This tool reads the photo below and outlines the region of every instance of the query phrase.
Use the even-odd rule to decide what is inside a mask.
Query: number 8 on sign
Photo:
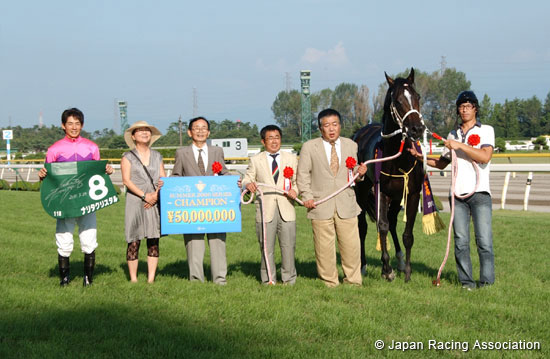
[[[94,200],[100,200],[105,197],[108,193],[108,189],[105,185],[105,180],[102,176],[98,175],[93,175],[89,180],[88,184],[90,189],[89,193],[89,197]],[[99,195],[97,192],[100,191]]]

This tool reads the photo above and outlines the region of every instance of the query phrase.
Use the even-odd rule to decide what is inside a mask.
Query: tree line
[[[383,105],[388,86],[384,80],[372,94],[367,86],[350,83],[341,83],[333,89],[328,88],[312,93],[310,97],[312,125],[312,135],[317,131],[316,114],[323,109],[331,107],[339,111],[342,117],[342,135],[349,137],[358,129],[372,122],[380,122],[383,114]],[[488,95],[477,93],[480,103],[479,116],[482,122],[494,126],[495,134],[502,144],[503,139],[518,139],[536,137],[550,133],[550,92],[543,102],[535,96],[531,98],[507,100],[503,103],[493,103]],[[428,73],[415,69],[415,88],[421,96],[421,112],[429,129],[444,136],[455,126],[457,120],[455,100],[460,91],[471,89],[471,84],[464,73],[448,67],[444,72],[438,71]],[[302,120],[301,115],[301,93],[297,90],[278,92],[271,108],[274,120],[283,130],[285,143],[301,143]],[[60,126],[40,127],[36,125],[32,128],[8,127],[13,130],[12,148],[22,152],[45,152],[49,146],[65,135]],[[236,122],[226,119],[222,121],[210,121],[211,138],[247,138],[250,144],[260,144],[259,130],[257,125],[246,122]],[[127,147],[122,135],[118,135],[113,129],[106,128],[92,132],[82,131],[82,136],[93,140],[103,149],[118,149]],[[180,125],[177,121],[171,123],[162,136],[154,145],[161,147],[180,146]],[[182,122],[181,145],[187,145],[191,142],[186,132],[188,122]],[[391,77],[408,77],[410,68]]]
[[[317,130],[316,114],[323,109],[330,107],[340,111],[342,118],[342,135],[349,137],[359,128],[371,122],[381,122],[384,101],[388,86],[385,80],[371,96],[368,86],[349,83],[341,83],[333,90],[329,88],[323,89],[310,95],[312,127],[312,134]],[[529,99],[506,100],[504,104],[492,103],[489,95],[477,93],[480,104],[479,118],[484,123],[492,125],[495,130],[495,136],[500,138],[515,139],[535,137],[545,134],[550,134],[550,92],[542,103],[535,95]],[[445,136],[455,125],[457,120],[455,101],[458,94],[462,91],[471,89],[471,84],[464,73],[448,67],[444,72],[438,71],[428,73],[415,69],[415,88],[421,96],[421,112],[428,129]],[[285,133],[285,139],[296,142],[301,141],[301,95],[298,90],[279,92],[272,105],[272,110],[275,121],[279,124]],[[407,77],[410,69],[391,77]]]
[[[11,147],[19,152],[36,152],[41,153],[46,151],[48,147],[58,140],[64,137],[64,132],[60,126],[42,127],[36,125],[31,128],[24,128],[20,126],[10,127],[6,129],[13,129],[13,138],[10,142]],[[246,122],[234,122],[226,119],[220,122],[214,121],[210,121],[211,138],[246,138],[252,143],[260,143],[259,129],[257,125]],[[80,136],[93,140],[100,148],[109,149],[121,149],[128,148],[123,135],[119,135],[112,129],[106,128],[102,130],[97,130],[91,133],[83,129]],[[155,143],[155,147],[172,147],[180,145],[180,129],[179,122],[174,122],[169,125],[168,130],[163,131],[163,136]],[[182,122],[182,145],[187,145],[191,143],[191,139],[187,136],[187,122]]]

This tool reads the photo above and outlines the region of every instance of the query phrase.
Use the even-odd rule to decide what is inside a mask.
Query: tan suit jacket
[[[193,150],[191,145],[190,145],[179,148],[176,152],[175,157],[175,164],[171,176],[201,176],[199,168],[193,154]],[[206,167],[206,176],[213,176],[212,168],[212,164],[217,161],[222,165],[221,175],[225,175],[229,172],[224,163],[224,158],[223,149],[219,147],[207,145],[208,155],[208,163]]]
[[[280,152],[279,171],[278,181],[275,184],[267,157],[268,153],[264,151],[250,158],[250,163],[242,182],[243,187],[252,182],[272,185],[282,190],[284,186],[284,170],[287,166],[292,168],[294,172],[291,181],[291,188],[298,193],[296,181],[298,163],[296,155],[282,151]],[[281,216],[284,221],[295,221],[295,214],[294,201],[282,194],[276,192],[268,188],[264,187],[260,189],[264,192],[264,199],[263,204],[266,222],[271,222],[278,207]],[[261,222],[261,214],[258,196],[255,201],[256,205],[256,222]]]
[[[345,163],[347,158],[351,157],[357,160],[357,144],[349,138],[340,137],[341,143],[341,157],[339,160],[339,169],[336,177],[332,172],[325,151],[322,138],[313,139],[306,142],[302,147],[300,154],[298,166],[297,183],[303,202],[312,199],[317,200],[322,199],[335,192],[345,185],[348,181],[348,170]],[[314,219],[325,220],[334,217],[335,210],[342,219],[351,218],[357,216],[361,211],[356,201],[354,188],[348,188],[331,199],[313,209],[309,209],[307,216],[310,219]],[[356,174],[357,165],[354,170]]]

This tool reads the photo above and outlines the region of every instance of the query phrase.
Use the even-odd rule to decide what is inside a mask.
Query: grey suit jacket
[[[346,158],[351,157],[357,160],[357,144],[351,139],[340,137],[341,143],[341,155],[338,172],[335,177],[331,170],[325,151],[322,138],[313,139],[306,142],[302,147],[300,154],[298,166],[297,183],[303,201],[322,199],[335,192],[348,183],[348,170],[346,166]],[[308,211],[307,217],[311,219],[328,219],[334,217],[335,210],[341,218],[351,218],[357,216],[361,211],[359,206],[356,201],[354,189],[348,187],[341,193],[329,200]],[[353,171],[356,173],[357,165]]]
[[[201,176],[199,168],[193,154],[192,145],[187,146],[183,146],[176,151],[175,158],[175,164],[171,176]],[[206,167],[206,175],[213,175],[212,168],[212,164],[217,161],[222,165],[222,171],[219,173],[223,175],[229,172],[225,165],[223,150],[221,147],[207,145],[208,155],[208,163]]]
[[[250,158],[250,163],[242,183],[244,188],[248,183],[257,182],[272,185],[282,190],[284,185],[284,170],[287,166],[292,168],[294,173],[291,179],[291,188],[299,193],[296,182],[297,168],[297,156],[287,152],[281,151],[279,174],[277,183],[275,184],[267,158],[267,152],[264,151]],[[264,193],[264,199],[263,204],[266,222],[271,222],[277,209],[279,209],[281,216],[284,221],[295,221],[295,216],[294,201],[283,195],[265,187],[261,189]],[[261,213],[257,197],[256,202],[256,222],[261,222]]]

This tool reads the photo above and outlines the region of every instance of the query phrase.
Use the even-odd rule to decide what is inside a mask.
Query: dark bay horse
[[[353,138],[358,144],[358,160],[362,162],[374,158],[374,154],[377,148],[382,151],[382,157],[388,157],[394,155],[402,149],[402,154],[393,160],[382,162],[378,185],[380,194],[378,206],[372,189],[375,184],[375,165],[370,163],[368,172],[364,180],[356,185],[357,200],[362,209],[359,219],[359,230],[361,238],[361,254],[362,266],[366,264],[364,252],[364,241],[367,231],[366,212],[373,221],[376,217],[375,207],[378,207],[378,227],[382,251],[382,277],[390,281],[395,278],[395,274],[389,262],[389,256],[386,244],[388,230],[392,235],[398,257],[401,250],[396,231],[397,218],[402,204],[405,209],[406,223],[403,235],[403,243],[406,250],[404,268],[400,265],[399,269],[405,271],[405,281],[409,281],[411,274],[410,260],[412,247],[414,242],[413,229],[416,217],[424,176],[423,164],[417,161],[408,151],[415,142],[422,139],[425,128],[420,111],[419,101],[420,97],[414,88],[414,68],[407,78],[393,79],[385,74],[389,87],[385,98],[382,124],[373,124],[363,127],[354,134]]]

